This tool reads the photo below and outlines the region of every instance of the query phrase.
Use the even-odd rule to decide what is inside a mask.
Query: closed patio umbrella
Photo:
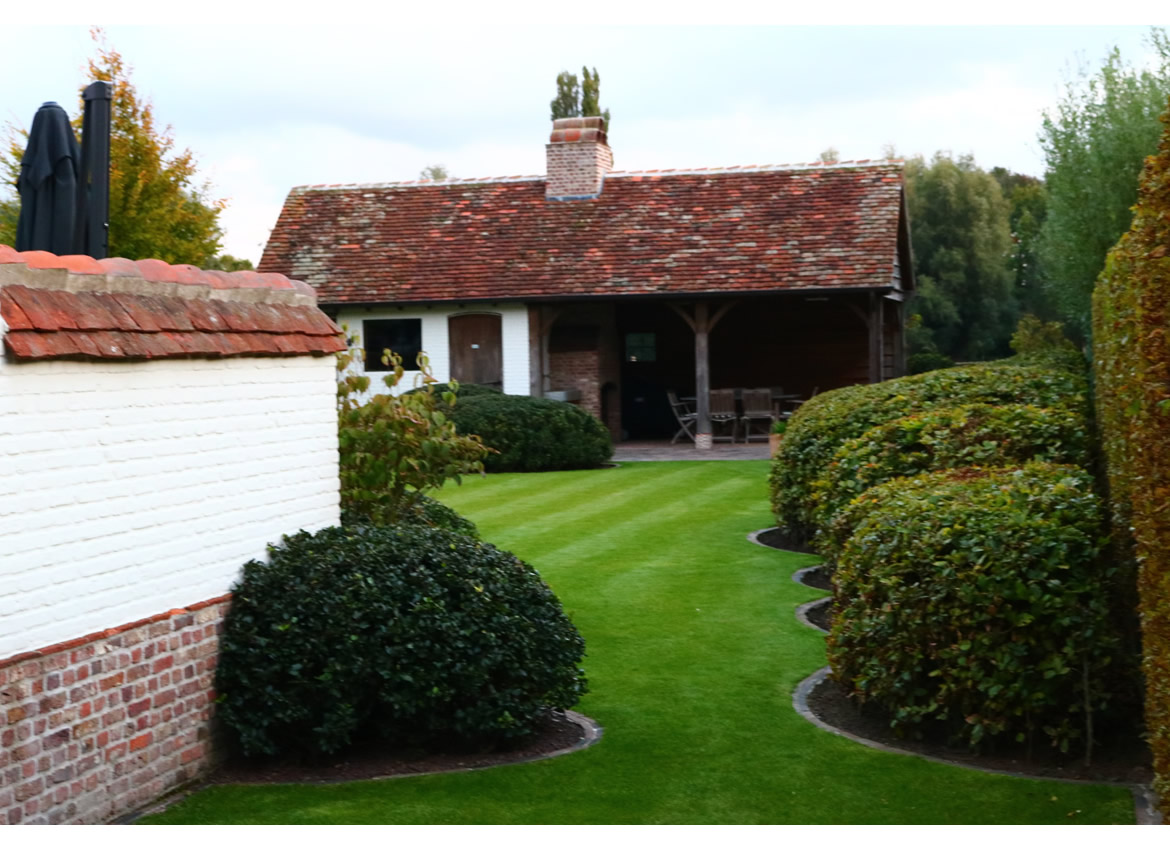
[[[15,248],[20,251],[43,250],[62,255],[73,253],[77,208],[80,150],[65,110],[54,102],[46,102],[35,114],[17,183],[21,201]]]

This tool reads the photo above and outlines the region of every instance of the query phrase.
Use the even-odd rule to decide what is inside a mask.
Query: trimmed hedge
[[[1141,623],[1147,735],[1153,756],[1156,789],[1162,797],[1166,824],[1170,821],[1170,690],[1170,348],[1170,123],[1170,110],[1162,116],[1164,130],[1157,154],[1146,159],[1132,226],[1109,255],[1093,296],[1094,367],[1097,407],[1108,470],[1116,559],[1127,566],[1126,577],[1136,584]]]
[[[1109,680],[1119,641],[1109,626],[1108,574],[1095,563],[1102,542],[1100,508],[1090,476],[1080,468],[1035,462],[1018,469],[963,468],[892,481],[867,491],[856,529],[842,549],[834,580],[837,615],[827,645],[834,677],[845,684],[859,701],[875,703],[891,713],[893,727],[910,732],[930,720],[942,724],[952,737],[973,746],[1000,735],[1043,736],[1065,751],[1077,739],[1091,747],[1085,728],[1110,706]]]
[[[587,691],[582,671],[583,640],[537,572],[511,554],[466,536],[431,527],[369,527],[302,532],[270,549],[270,562],[249,561],[236,587],[221,639],[216,688],[220,695],[217,715],[245,754],[320,756],[333,754],[369,735],[414,745],[463,741],[481,746],[528,734],[547,708],[568,709]]]
[[[490,454],[482,461],[487,472],[527,472],[598,467],[612,456],[612,441],[607,428],[598,420],[577,406],[563,402],[517,395],[482,394],[459,398],[450,415],[461,435],[479,435],[485,445],[496,450],[499,454]]]
[[[817,528],[812,484],[824,473],[838,448],[846,441],[860,436],[871,427],[940,405],[953,406],[969,404],[1025,404],[1066,409],[1086,417],[1088,388],[1083,374],[1034,365],[1022,365],[1013,358],[989,363],[950,368],[873,384],[850,386],[819,394],[802,405],[793,419],[772,465],[769,480],[772,506],[779,524],[791,537],[803,541],[811,540]]]
[[[1085,466],[1089,464],[1089,426],[1082,416],[1066,409],[1013,404],[995,406],[980,404],[927,410],[878,425],[840,446],[823,474],[813,483],[814,519],[817,530],[816,549],[830,561],[849,532],[832,522],[839,509],[871,487],[897,477],[964,466],[1015,466],[1034,459]]]

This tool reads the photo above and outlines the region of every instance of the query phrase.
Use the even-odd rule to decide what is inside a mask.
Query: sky
[[[482,6],[436,4],[405,14],[383,5],[376,15],[353,15],[343,0],[337,15],[300,22],[291,3],[278,18],[212,0],[184,23],[107,12],[107,40],[131,66],[130,81],[154,103],[156,122],[172,126],[177,149],[190,148],[215,198],[226,198],[224,252],[257,261],[290,188],[307,184],[414,180],[425,166],[441,163],[455,178],[542,174],[557,72],[595,66],[601,77],[601,106],[611,111],[610,142],[619,171],[808,162],[831,146],[845,159],[880,158],[891,145],[899,156],[970,153],[985,168],[1000,166],[1040,177],[1045,166],[1038,136],[1044,111],[1053,109],[1080,68],[1097,69],[1113,46],[1134,66],[1152,62],[1147,25],[939,25],[939,16],[922,16],[932,26],[911,26],[872,6],[833,5],[832,25],[745,23],[753,15],[729,15],[729,22],[690,24],[687,3],[671,4],[675,15],[654,15],[654,6],[603,4],[491,6],[497,14],[485,17]],[[86,24],[53,25],[32,21],[5,25],[5,48],[0,54],[0,121],[27,128],[42,101],[56,100],[73,113],[87,58],[96,52]],[[1012,21],[1070,19],[1062,15],[1012,15]],[[623,24],[582,26],[585,18]],[[584,16],[587,7],[610,12]]]

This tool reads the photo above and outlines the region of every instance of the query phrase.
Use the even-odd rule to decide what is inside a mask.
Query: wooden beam
[[[682,318],[694,333],[695,330],[695,322],[691,315],[681,306],[673,302],[668,302],[666,306],[668,307]]]

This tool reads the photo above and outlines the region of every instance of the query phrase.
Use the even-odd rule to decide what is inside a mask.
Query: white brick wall
[[[528,396],[530,389],[529,364],[528,309],[526,304],[492,304],[479,307],[450,308],[442,306],[400,309],[394,308],[350,308],[342,310],[337,319],[338,324],[346,328],[349,335],[358,334],[360,344],[364,344],[365,336],[362,327],[363,320],[394,319],[421,319],[422,347],[429,357],[434,377],[443,383],[450,378],[450,357],[448,327],[449,316],[465,313],[490,313],[501,315],[502,350],[504,393]],[[416,387],[417,371],[407,371],[397,390],[401,392]],[[383,393],[387,390],[381,380],[386,373],[371,373],[371,393]]]
[[[146,362],[40,362],[16,364],[0,358],[0,659],[223,595],[247,560],[265,557],[266,545],[300,529],[313,530],[339,522],[334,358],[305,356],[274,358],[177,359]]]

